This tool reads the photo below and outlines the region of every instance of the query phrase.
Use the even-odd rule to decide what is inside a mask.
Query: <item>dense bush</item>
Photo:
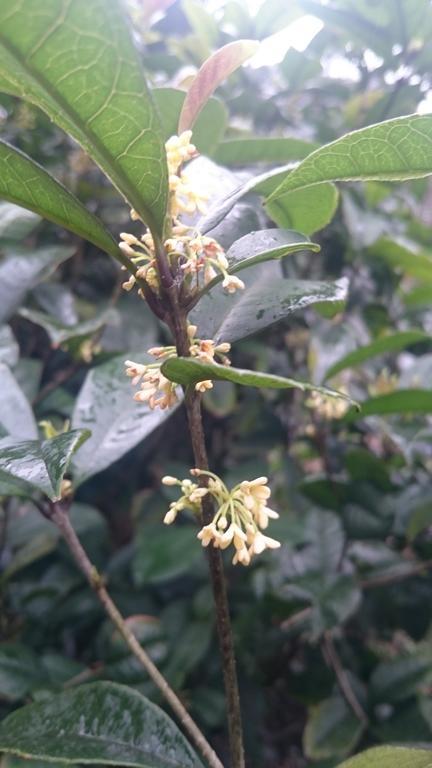
[[[0,765],[5,768],[59,761],[155,767],[203,765],[177,729],[151,702],[172,711],[123,636],[131,630],[224,763],[239,768],[243,762],[230,754],[225,697],[211,584],[192,509],[167,527],[162,520],[178,493],[160,480],[164,475],[185,478],[198,463],[192,409],[200,400],[194,383],[211,378],[215,384],[201,398],[210,468],[229,486],[267,475],[278,517],[267,530],[283,546],[261,554],[245,569],[223,553],[236,652],[247,766],[261,768],[331,768],[371,746],[379,749],[353,761],[353,768],[428,768],[432,743],[430,608],[432,597],[432,428],[432,275],[431,228],[432,118],[427,112],[431,66],[432,11],[428,0],[329,0],[265,1],[254,16],[243,2],[131,2],[132,33],[117,0],[13,0],[0,6],[0,77],[2,136],[0,159],[0,567]],[[183,403],[161,410],[135,401],[123,361],[151,362],[147,349],[181,341],[173,294],[155,261],[157,292],[150,287],[150,272],[138,281],[148,300],[122,288],[131,253],[115,244],[124,230],[141,237],[143,222],[128,218],[131,206],[163,243],[167,190],[164,142],[177,133],[179,114],[200,154],[187,168],[191,186],[199,183],[208,211],[185,220],[218,241],[245,289],[228,295],[217,281],[198,303],[190,275],[188,310],[200,338],[233,343],[230,367],[173,358],[163,368],[168,378],[185,386],[190,426]],[[278,66],[248,66],[255,47],[247,41],[225,48],[190,86],[192,77],[213,52],[232,42],[264,39],[310,13],[323,24],[303,52],[291,46]],[[104,608],[105,586],[127,623],[113,626]],[[74,199],[26,156],[36,161],[76,195]],[[195,123],[182,105],[189,87],[189,110],[202,109]],[[75,530],[92,564],[72,545]],[[213,582],[219,551],[209,547]]]

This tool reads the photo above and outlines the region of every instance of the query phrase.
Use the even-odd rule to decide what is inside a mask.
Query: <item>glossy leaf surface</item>
[[[0,727],[0,750],[48,761],[60,760],[66,763],[100,764],[126,766],[137,768],[203,768],[201,763],[177,727],[164,712],[136,691],[125,686],[109,683],[96,683],[80,687],[18,710],[3,721]]]
[[[0,433],[2,437],[8,435],[21,440],[33,440],[38,438],[38,431],[31,406],[28,401],[14,376],[6,364],[0,362]]]
[[[228,271],[233,274],[247,268],[267,261],[278,260],[290,254],[306,250],[316,253],[320,251],[320,246],[309,241],[301,234],[292,230],[272,228],[251,232],[233,243],[226,254],[229,265]],[[203,289],[206,293],[215,285],[223,280],[223,275],[218,275]]]
[[[345,395],[329,388],[316,386],[312,384],[274,375],[225,366],[217,364],[205,363],[189,358],[178,358],[174,357],[168,359],[162,366],[162,371],[166,377],[183,385],[190,385],[206,379],[228,381],[241,385],[261,388],[282,389],[298,388],[302,391],[315,391],[327,396],[342,398],[352,403],[353,401]]]
[[[91,437],[76,456],[73,462],[74,478],[79,483],[101,471],[120,458],[153,431],[172,413],[158,409],[152,410],[145,404],[133,400],[134,389],[129,378],[125,376],[124,355],[96,367],[89,372],[78,395],[72,417],[72,428],[77,429],[91,429]],[[142,363],[154,362],[146,353],[140,354],[131,353],[129,357]]]
[[[432,116],[411,115],[376,124],[350,133],[312,153],[291,172],[268,199],[273,200],[288,192],[326,181],[371,180],[391,180],[398,181],[422,177],[432,173]]]
[[[62,480],[69,466],[72,455],[89,436],[89,432],[85,430],[74,430],[41,442],[36,440],[28,441],[19,441],[6,437],[0,440],[0,480],[9,483],[16,483],[19,489],[28,491],[28,496],[35,492],[42,492],[52,500],[56,500],[60,498]]]
[[[6,249],[0,257],[0,322],[7,320],[14,312],[28,291],[38,283],[47,277],[63,262],[74,254],[75,249],[67,246],[48,246],[29,251],[25,251],[17,247]],[[19,273],[20,279],[15,279]]]
[[[106,252],[117,258],[119,252],[117,244],[99,219],[88,211],[75,196],[40,166],[20,151],[5,142],[0,141],[0,197],[11,202],[19,205],[69,230],[91,242]]]
[[[149,96],[140,61],[126,23],[123,5],[117,0],[91,0],[53,0],[42,5],[38,0],[22,0],[11,8],[7,3],[0,11],[0,75],[13,83],[22,95],[48,113],[51,119],[73,136],[102,169],[125,198],[153,228],[162,231],[167,201],[167,172],[164,148],[159,132],[158,117]]]
[[[201,338],[205,337],[232,342],[250,335],[286,317],[295,311],[320,302],[326,302],[340,310],[341,302],[345,301],[347,293],[347,283],[343,279],[333,283],[296,280],[284,277],[279,264],[269,263],[248,268],[242,272],[242,279],[246,286],[245,290],[226,295],[219,284],[202,298],[191,314],[191,321],[198,325],[198,332]]]

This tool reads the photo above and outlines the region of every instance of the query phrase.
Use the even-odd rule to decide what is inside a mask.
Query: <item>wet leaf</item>
[[[94,317],[71,325],[67,325],[59,321],[46,313],[30,309],[23,307],[18,314],[31,322],[44,328],[52,342],[53,346],[57,347],[70,340],[88,336],[93,334],[100,329],[113,318],[114,314],[112,310],[106,310],[99,313]]]
[[[205,363],[192,358],[173,357],[164,362],[161,369],[165,376],[171,380],[186,386],[208,379],[215,380],[230,381],[237,384],[261,388],[282,389],[296,388],[302,391],[312,391],[321,393],[325,396],[341,398],[353,404],[353,400],[345,395],[329,388],[316,386],[312,384],[270,374],[224,366],[214,363]]]
[[[50,761],[60,760],[66,763],[104,764],[142,768],[202,768],[202,764],[177,727],[164,712],[136,691],[121,685],[103,682],[86,685],[52,697],[42,702],[29,705],[9,715],[0,725],[0,751]]]
[[[30,440],[37,439],[38,435],[38,430],[31,406],[11,371],[6,364],[0,363],[0,378],[1,382],[0,397],[0,436],[10,435],[14,438],[23,440],[25,439]]]
[[[75,196],[46,171],[23,153],[5,142],[0,141],[0,197],[38,214],[36,219],[27,214],[27,221],[21,216],[23,237],[26,233],[24,227],[30,225],[29,232],[35,225],[41,216],[71,231],[96,245],[104,251],[118,258],[119,254],[118,246],[101,221],[84,207]],[[8,227],[3,231],[0,208],[0,237],[8,237]],[[10,224],[9,231],[14,231]]]
[[[88,373],[77,398],[72,418],[72,428],[77,429],[91,429],[91,437],[73,460],[73,471],[76,482],[80,483],[109,466],[134,447],[169,417],[173,411],[152,410],[144,403],[139,403],[133,400],[134,389],[131,385],[131,381],[125,374],[124,355],[94,368]],[[136,354],[132,352],[128,357],[141,363],[154,362],[146,353]]]
[[[45,279],[63,262],[74,254],[75,248],[63,246],[49,246],[27,251],[17,248],[7,248],[0,259],[0,322],[3,322],[13,314],[29,290],[38,283]]]
[[[219,284],[204,296],[189,316],[193,323],[197,324],[200,337],[232,342],[250,335],[286,317],[295,311],[320,302],[327,302],[339,312],[347,295],[347,282],[345,278],[335,282],[325,282],[288,279],[283,274],[279,264],[269,262],[243,270],[241,278],[247,287],[233,294],[226,294]]]
[[[125,18],[123,5],[116,0],[91,0],[60,0],[43,6],[42,11],[36,14],[34,0],[25,0],[11,9],[5,6],[0,12],[0,76],[13,84],[18,93],[47,112],[51,119],[74,138],[102,169],[118,190],[153,229],[162,232],[167,202],[167,171],[164,148],[158,127],[158,117],[148,92],[139,55],[134,46]]]
[[[192,128],[200,111],[218,86],[231,74],[257,51],[259,45],[256,41],[248,40],[237,40],[224,46],[209,57],[200,68],[188,91],[180,114],[178,126],[178,133]]]
[[[427,176],[432,173],[432,116],[410,115],[369,126],[345,135],[333,142],[322,147],[311,154],[292,171],[272,194],[268,200],[275,200],[286,193],[326,181],[381,180],[399,181]]]
[[[61,434],[51,439],[40,442],[36,440],[28,440],[20,441],[7,437],[0,440],[0,481],[17,485],[18,491],[30,496],[37,492],[42,492],[52,500],[59,500],[61,493],[61,483],[68,469],[72,456],[89,436],[88,430],[80,429]]]
[[[232,275],[253,265],[272,260],[278,260],[290,254],[306,250],[316,253],[320,251],[320,245],[312,243],[301,234],[292,230],[272,228],[249,233],[233,243],[226,254],[229,265],[228,270]],[[219,275],[205,286],[202,293],[206,293],[223,280],[223,275]]]

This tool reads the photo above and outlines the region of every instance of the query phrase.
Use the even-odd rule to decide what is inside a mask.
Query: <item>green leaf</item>
[[[394,267],[399,268],[406,274],[423,281],[432,282],[432,258],[426,253],[418,252],[413,244],[414,251],[406,242],[385,238],[381,238],[368,249],[368,253],[373,259],[377,258],[382,259],[388,264]]]
[[[28,235],[37,226],[41,219],[39,215],[22,207],[9,202],[0,202],[0,240],[6,240],[19,241]],[[0,177],[0,190],[4,180]]]
[[[301,234],[292,230],[272,228],[251,232],[237,240],[232,244],[226,254],[229,265],[228,271],[233,274],[257,264],[272,260],[278,260],[290,254],[307,250],[316,253],[320,251],[320,246],[309,241]],[[223,275],[220,274],[208,283],[203,290],[202,294],[206,293],[223,280]]]
[[[432,391],[423,389],[407,389],[405,390],[397,390],[393,392],[371,398],[361,403],[361,414],[351,411],[344,418],[348,421],[373,415],[409,414],[420,413],[432,413]]]
[[[49,246],[26,251],[17,247],[5,249],[0,257],[0,322],[7,320],[15,311],[29,290],[38,283],[45,279],[63,262],[74,254],[75,248],[63,246]]]
[[[304,748],[308,757],[315,760],[333,757],[342,757],[354,749],[364,729],[363,725],[357,718],[342,698],[334,697],[323,701],[311,712],[304,733]]]
[[[77,429],[91,429],[91,437],[73,460],[73,475],[78,484],[106,468],[134,447],[171,415],[172,411],[152,410],[144,403],[139,403],[133,400],[134,389],[131,385],[131,380],[125,375],[124,356],[113,359],[89,371],[77,399],[72,417],[72,428]],[[143,363],[155,361],[144,353],[136,354],[132,352],[127,356]]]
[[[181,110],[178,126],[178,134],[192,128],[200,111],[218,86],[258,50],[259,43],[252,40],[237,40],[224,46],[209,57],[200,68],[193,81],[188,91]]]
[[[63,433],[51,439],[40,442],[36,440],[17,441],[7,437],[0,440],[0,481],[13,482],[21,490],[26,490],[29,496],[37,492],[42,492],[52,500],[59,500],[61,492],[61,484],[64,476],[68,469],[72,456],[89,436],[90,432],[81,429]]]
[[[403,747],[383,746],[368,750],[340,764],[337,768],[432,768],[432,754],[431,750],[413,749]]]
[[[119,249],[117,244],[99,219],[88,211],[66,188],[40,166],[20,151],[5,142],[0,141],[0,197],[38,214],[37,222],[41,216],[69,230],[91,242],[114,257],[119,258]],[[3,234],[0,220],[0,236],[8,236]],[[30,219],[33,229],[35,222]]]
[[[202,553],[197,545],[197,528],[192,525],[178,525],[168,527],[162,524],[143,524],[140,529],[136,541],[136,555],[133,561],[133,573],[135,582],[140,588],[148,584],[156,584],[178,578],[188,572],[195,571],[198,563],[202,560]],[[151,547],[147,546],[151,540]]]
[[[34,689],[43,686],[45,682],[45,676],[40,666],[38,657],[28,647],[18,644],[7,644],[5,643],[0,646],[0,699],[5,699],[8,701],[18,701]]]
[[[352,132],[331,143],[324,146],[312,153],[291,172],[268,199],[275,200],[286,193],[326,181],[371,180],[390,180],[399,181],[427,176],[432,173],[432,116],[411,115],[390,120]]]
[[[347,294],[347,282],[344,278],[334,283],[297,280],[284,277],[279,264],[270,262],[243,270],[242,279],[246,286],[245,290],[226,295],[221,286],[217,286],[202,298],[190,315],[191,322],[197,324],[200,337],[232,342],[257,332],[299,310],[320,302],[327,302],[339,309]]]
[[[270,218],[280,227],[291,227],[310,235],[325,227],[333,218],[337,208],[339,197],[338,189],[332,184],[324,183],[292,192],[288,192],[277,199],[266,203],[265,208]]]
[[[50,761],[60,760],[67,764],[74,763],[116,765],[137,768],[202,768],[202,764],[177,727],[164,712],[136,691],[107,681],[87,685],[51,697],[45,701],[27,706],[9,715],[0,725],[0,751]]]
[[[61,322],[44,312],[28,309],[24,307],[18,312],[21,316],[45,329],[54,346],[58,347],[68,341],[88,336],[103,328],[104,325],[113,319],[113,310],[108,309],[100,312],[94,317],[84,321],[78,322],[72,325],[67,325]]]
[[[321,393],[325,396],[338,397],[353,403],[352,399],[345,395],[329,388],[316,386],[310,383],[295,380],[275,375],[235,368],[214,363],[204,363],[193,358],[173,357],[166,360],[161,367],[162,373],[169,379],[185,386],[194,384],[207,379],[228,381],[245,386],[251,386],[260,388],[283,389],[295,388],[304,391],[312,391]]]
[[[224,104],[218,99],[210,98],[201,111],[194,126],[192,141],[200,153],[206,155],[212,155],[215,148],[221,140],[224,134],[228,118],[227,110]],[[174,88],[159,88],[152,90],[152,95],[161,117],[163,135],[165,140],[177,133],[179,115],[185,99],[185,92]]]
[[[294,138],[277,138],[271,137],[245,138],[228,140],[221,142],[212,156],[216,163],[230,167],[251,165],[255,163],[279,164],[302,159],[319,147],[317,144]]]
[[[376,339],[369,344],[349,353],[343,357],[328,369],[325,375],[325,379],[331,378],[343,370],[348,368],[355,367],[370,359],[380,355],[398,351],[418,342],[425,341],[431,341],[432,337],[423,331],[419,330],[411,330],[409,331],[402,331],[387,335]]]
[[[31,406],[15,378],[6,364],[0,362],[0,378],[1,382],[0,399],[0,436],[9,435],[17,439],[24,440],[30,440],[37,439],[38,435],[38,430]]]
[[[162,233],[167,203],[167,169],[158,118],[147,89],[140,60],[129,31],[123,6],[118,0],[91,0],[52,0],[41,7],[37,0],[24,0],[12,8],[4,6],[0,12],[0,76],[11,82],[25,98],[46,111],[52,120],[71,135],[97,163],[119,191],[154,231]]]
[[[369,694],[374,702],[396,702],[408,698],[417,692],[421,683],[427,684],[431,674],[430,660],[419,656],[411,655],[380,663],[374,670],[369,682]]]

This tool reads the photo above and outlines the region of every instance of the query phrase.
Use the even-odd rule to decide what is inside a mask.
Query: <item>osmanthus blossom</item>
[[[164,518],[164,524],[172,524],[181,510],[189,509],[196,515],[201,514],[201,502],[204,496],[209,495],[217,505],[217,510],[211,522],[203,527],[196,536],[205,548],[211,544],[216,548],[225,549],[232,545],[235,550],[232,562],[249,565],[253,557],[268,549],[280,548],[280,542],[262,533],[268,526],[270,519],[277,519],[279,514],[267,506],[271,493],[266,476],[249,481],[243,481],[230,490],[216,474],[198,469],[191,469],[192,477],[208,477],[207,486],[201,486],[188,479],[180,480],[171,476],[162,477],[162,482],[169,486],[179,486],[182,494],[178,500],[172,503]]]
[[[151,347],[147,352],[157,359],[154,363],[142,364],[129,360],[125,361],[127,376],[131,377],[133,386],[140,384],[140,389],[134,394],[134,399],[139,402],[146,402],[151,409],[159,408],[168,409],[172,407],[178,402],[177,389],[178,385],[165,377],[161,371],[161,364],[168,358],[178,356],[174,345],[170,346]],[[197,326],[190,324],[188,328],[189,346],[189,352],[191,356],[206,363],[213,363],[218,359],[222,365],[229,365],[230,361],[226,354],[230,349],[230,344],[226,342],[217,343],[210,339],[201,340],[195,337]],[[214,387],[211,380],[203,380],[195,385],[196,391],[203,392]]]
[[[172,268],[183,271],[185,280],[195,281],[190,287],[197,289],[208,284],[219,274],[223,277],[222,287],[230,294],[245,288],[243,281],[228,272],[229,265],[223,248],[215,239],[201,234],[197,228],[188,226],[178,220],[181,214],[193,215],[197,212],[205,213],[208,196],[205,191],[204,182],[202,188],[195,187],[191,180],[182,169],[182,165],[198,155],[195,145],[191,143],[192,132],[188,130],[177,136],[171,136],[165,144],[168,169],[169,199],[169,215],[171,219],[171,229],[170,236],[164,240],[164,247]],[[137,279],[144,280],[155,294],[159,294],[159,283],[153,238],[147,228],[141,239],[128,232],[121,232],[119,246],[123,253],[138,267],[136,275],[131,275],[123,284],[123,288],[128,291],[136,285]],[[131,209],[131,218],[136,221],[140,218],[136,211]],[[142,290],[139,295],[144,298]]]

